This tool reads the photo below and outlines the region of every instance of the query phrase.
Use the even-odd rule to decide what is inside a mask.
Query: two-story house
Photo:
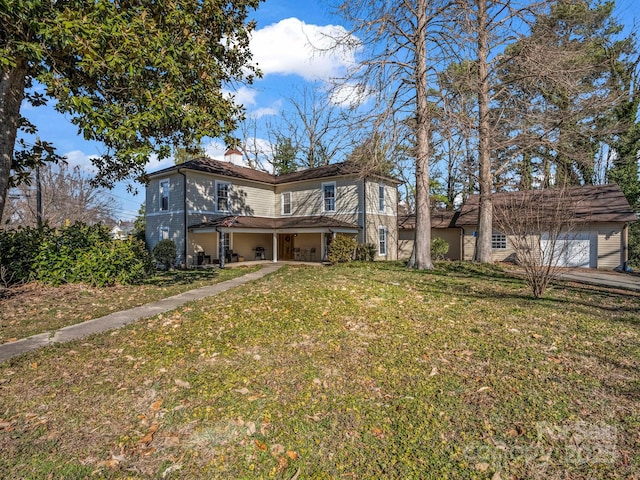
[[[177,263],[189,266],[210,262],[214,263],[224,258],[228,261],[264,259],[273,261],[284,260],[319,261],[325,259],[330,243],[336,234],[354,235],[359,243],[374,243],[377,247],[377,259],[397,260],[398,227],[397,222],[398,190],[399,181],[391,177],[366,173],[357,164],[346,162],[280,175],[276,175],[236,165],[231,162],[200,158],[150,174],[146,190],[146,241],[151,250],[160,240],[171,239],[176,243],[178,255]],[[230,150],[225,157],[226,161],[238,153]]]

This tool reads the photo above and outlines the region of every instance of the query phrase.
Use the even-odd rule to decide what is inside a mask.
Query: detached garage
[[[528,224],[540,226],[527,231],[527,235],[538,238],[541,256],[552,255],[558,266],[609,269],[626,265],[628,258],[628,225],[638,219],[617,184],[569,187],[565,189],[550,189],[530,191],[500,192],[492,195],[494,214],[492,245],[494,261],[515,260],[514,240],[503,231],[504,225],[524,223],[528,220],[522,216],[536,217]],[[479,195],[472,195],[463,206],[454,225],[463,229],[463,259],[475,260]],[[558,218],[559,214],[566,214],[566,224],[552,236],[542,227],[545,218]]]

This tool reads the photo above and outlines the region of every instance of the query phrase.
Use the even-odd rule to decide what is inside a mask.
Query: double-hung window
[[[219,212],[230,212],[230,206],[229,197],[231,186],[229,183],[223,182],[215,182],[216,204],[216,210]]]
[[[499,233],[493,233],[492,236],[492,249],[503,250],[507,249],[507,239],[505,234]]]
[[[170,239],[169,234],[169,227],[165,226],[161,226],[159,232],[159,239],[160,241],[164,240],[168,240]]]
[[[385,188],[384,184],[379,184],[378,186],[379,206],[379,210],[380,212],[384,212],[385,208]]]
[[[387,254],[387,228],[383,226],[379,227],[379,250],[378,252],[380,256],[386,256]]]
[[[283,192],[282,195],[282,214],[285,215],[291,215],[292,213],[292,196],[291,192]]]
[[[336,208],[336,183],[323,183],[322,188],[323,212],[335,212]]]
[[[160,201],[159,206],[161,211],[167,211],[169,208],[169,180],[160,181],[159,186]]]

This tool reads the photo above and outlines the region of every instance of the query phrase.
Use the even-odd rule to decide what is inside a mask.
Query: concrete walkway
[[[278,270],[283,264],[279,263],[261,263],[262,267],[259,271],[250,273],[240,277],[223,282],[189,291],[148,304],[73,325],[68,326],[54,332],[47,332],[16,341],[0,345],[0,363],[14,357],[33,350],[56,343],[64,343],[98,333],[119,328],[142,319],[149,318],[162,313],[173,310],[189,302],[216,295],[238,286],[263,277]]]

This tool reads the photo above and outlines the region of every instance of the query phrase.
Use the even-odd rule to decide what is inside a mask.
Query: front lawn
[[[240,267],[222,270],[214,269],[159,271],[139,285],[119,285],[108,287],[94,287],[77,284],[67,284],[56,287],[49,286],[34,282],[4,290],[0,298],[0,344],[48,331],[54,331],[63,327],[103,316],[118,311],[142,305],[190,290],[228,280],[256,270],[259,267]]]
[[[433,272],[408,271],[394,264],[361,264],[327,268],[286,267],[262,279],[121,330],[42,350],[0,365],[0,478],[297,478],[634,478],[640,467],[640,296],[557,286],[542,300],[532,300],[526,286],[494,269],[446,263]]]

